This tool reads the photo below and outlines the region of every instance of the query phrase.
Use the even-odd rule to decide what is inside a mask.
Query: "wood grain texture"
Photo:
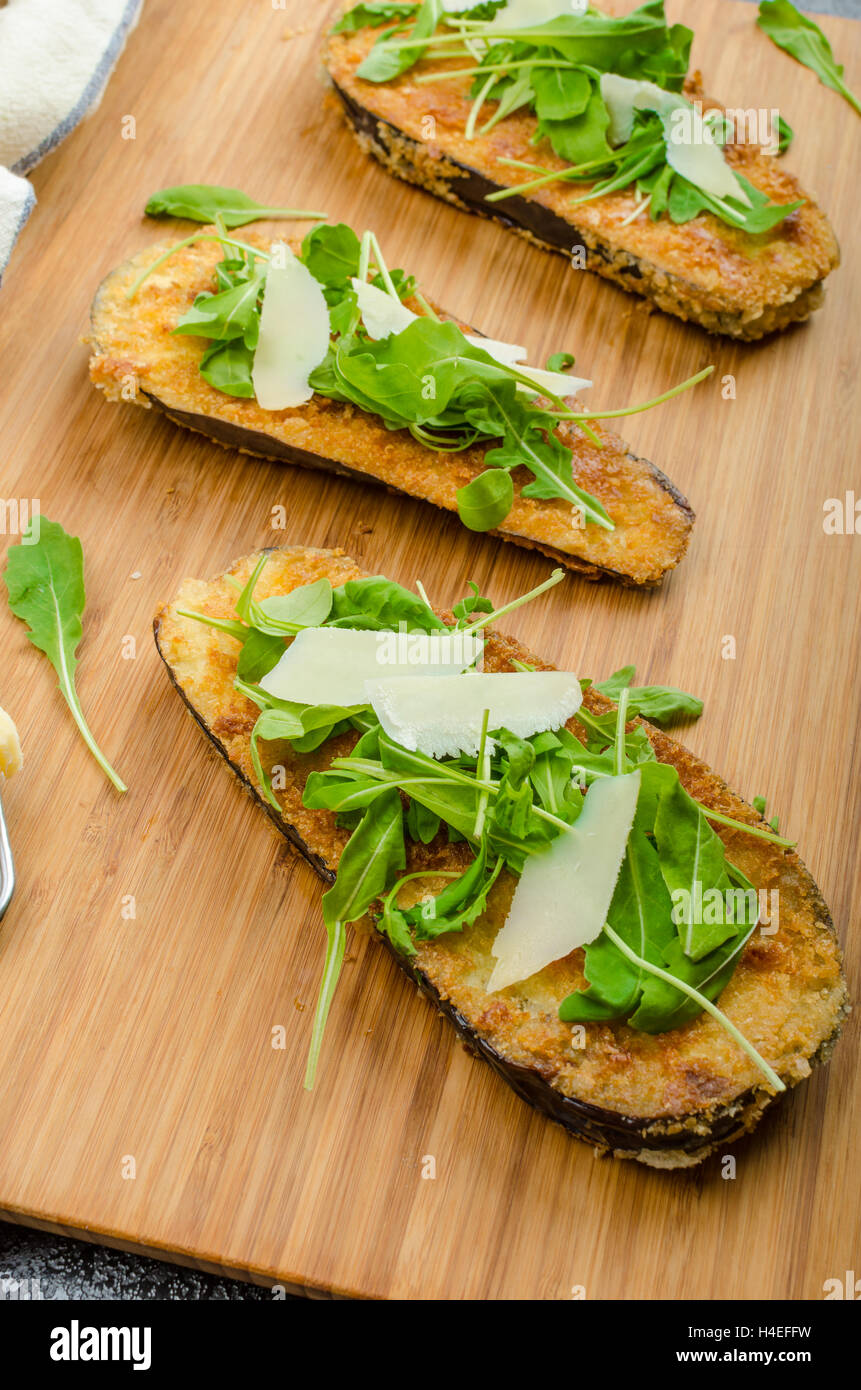
[[[601,1160],[541,1119],[467,1054],[371,939],[354,934],[314,1096],[302,1092],[302,1072],[323,949],[318,883],[216,760],[169,686],[149,634],[152,613],[187,574],[208,575],[262,543],[341,545],[361,562],[447,601],[470,577],[499,599],[541,580],[548,563],[465,531],[416,502],[222,451],[155,415],[106,405],[89,386],[80,335],[98,278],[161,232],[139,218],[147,194],[165,184],[209,179],[377,229],[390,260],[418,272],[425,290],[496,336],[529,344],[533,360],[567,347],[596,382],[595,406],[644,399],[713,360],[717,381],[625,427],[632,446],[667,469],[700,515],[688,557],[658,594],[644,595],[572,580],[511,620],[510,629],[551,660],[599,677],[632,660],[643,678],[689,687],[706,698],[706,714],[686,739],[744,794],[765,792],[832,905],[856,993],[859,954],[849,912],[861,889],[855,843],[859,815],[857,725],[861,537],[824,535],[822,502],[856,487],[859,277],[854,249],[856,117],[754,29],[751,7],[723,0],[669,1],[670,16],[696,24],[695,62],[729,105],[779,106],[798,133],[789,160],[830,212],[846,258],[810,324],[750,348],[711,340],[488,225],[396,183],[359,155],[315,65],[328,4],[177,6],[150,0],[98,112],[33,174],[40,205],[16,248],[2,293],[2,497],[32,497],[84,541],[89,601],[78,688],[97,735],[131,789],[117,798],[77,738],[48,667],[4,608],[0,615],[0,699],[21,726],[26,768],[3,792],[21,883],[0,931],[0,1210],[17,1218],[263,1279],[368,1296],[566,1299],[581,1284],[589,1297],[821,1297],[823,1280],[860,1267],[854,1176],[858,1159],[857,1026],[851,1019],[833,1060],[736,1149],[737,1178],[726,1182],[716,1161],[691,1174],[662,1174]],[[856,26],[822,19],[852,85],[861,82]],[[722,400],[718,378],[735,375],[738,399]],[[270,529],[275,505],[287,507],[287,530]],[[421,1179],[422,1156],[436,1157],[436,1180]],[[724,636],[736,637],[737,659],[721,659]],[[274,1026],[286,1027],[286,1050],[269,1045]],[[137,1178],[122,1179],[123,1156],[135,1156]],[[121,138],[125,115],[136,117],[136,140]],[[123,636],[136,638],[137,657],[122,659]],[[134,921],[120,912],[127,894],[137,899]]]

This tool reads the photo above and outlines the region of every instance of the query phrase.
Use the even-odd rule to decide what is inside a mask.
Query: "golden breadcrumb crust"
[[[485,447],[474,447],[455,454],[433,452],[404,431],[389,431],[380,420],[353,407],[316,395],[304,406],[276,412],[264,411],[255,401],[227,396],[209,385],[198,372],[205,340],[170,332],[200,292],[209,289],[220,248],[210,242],[180,250],[146,280],[131,302],[126,295],[135,277],[171,243],[156,244],[110,274],[99,289],[92,308],[90,377],[110,399],[157,405],[178,422],[244,451],[361,477],[456,512],[456,492],[483,471]],[[573,452],[573,481],[603,502],[617,529],[577,525],[570,504],[560,499],[539,500],[522,496],[522,488],[533,479],[527,468],[514,469],[515,501],[503,527],[495,535],[541,551],[592,578],[609,575],[631,585],[654,586],[679,562],[686,550],[693,521],[692,509],[658,469],[646,460],[635,457],[615,434],[597,422],[593,428],[604,444],[599,449],[576,427],[564,424],[559,435]]]
[[[807,316],[821,302],[821,281],[839,264],[839,248],[827,217],[779,159],[764,154],[758,145],[737,142],[726,147],[730,164],[774,202],[785,204],[804,197],[804,205],[769,232],[754,237],[706,212],[679,226],[665,215],[653,222],[646,213],[630,221],[638,208],[633,187],[576,206],[590,185],[558,181],[522,196],[536,211],[536,227],[524,233],[540,244],[568,255],[577,243],[587,247],[587,268],[655,302],[661,309],[718,333],[746,339],[758,338]],[[369,29],[329,36],[325,64],[362,144],[394,174],[483,215],[518,221],[513,200],[487,204],[470,173],[496,187],[514,187],[529,177],[523,169],[501,162],[512,158],[553,171],[567,167],[546,140],[531,144],[538,120],[525,107],[510,114],[488,133],[468,140],[463,132],[472,102],[468,78],[444,78],[445,70],[464,67],[463,59],[426,58],[401,77],[380,85],[357,78],[356,71],[381,32]],[[702,97],[697,77],[685,87],[689,98]],[[441,81],[424,85],[415,79],[437,71]],[[540,209],[546,213],[546,232],[542,234]]]
[[[495,995],[487,994],[492,944],[506,914],[515,879],[505,874],[491,895],[489,909],[472,928],[420,944],[415,962],[422,985],[515,1087],[552,1116],[561,1097],[583,1107],[585,1135],[594,1143],[660,1166],[684,1166],[706,1155],[715,1125],[723,1143],[754,1124],[771,1098],[756,1067],[707,1013],[673,1032],[650,1036],[619,1022],[586,1025],[586,1047],[572,1046],[572,1029],[558,1019],[558,1007],[567,994],[584,986],[583,951],[578,949],[525,981]],[[829,913],[799,856],[747,835],[717,826],[729,855],[759,889],[779,889],[779,929],[775,935],[754,934],[719,1004],[789,1086],[801,1081],[832,1044],[847,1004],[840,955]],[[238,647],[236,640],[176,613],[182,607],[224,618],[234,613],[236,591],[223,576],[210,581],[185,580],[175,600],[160,612],[155,625],[159,649],[179,690],[210,738],[259,798],[248,742],[258,709],[233,689]],[[312,754],[296,754],[287,743],[265,744],[264,760],[286,768],[286,789],[278,795],[283,819],[273,818],[324,876],[331,877],[349,833],[336,827],[334,814],[301,806],[306,776],[349,750],[357,735],[341,735]],[[261,598],[327,576],[336,586],[363,573],[342,551],[294,549],[272,551],[256,591]],[[761,818],[700,760],[655,728],[645,725],[659,760],[675,765],[687,790],[711,807],[753,825]],[[408,868],[452,868],[469,862],[465,845],[449,845],[442,834],[428,846],[409,845]],[[542,669],[552,669],[509,638],[493,635],[488,642],[485,669],[507,671],[514,657]],[[258,558],[255,554],[238,561],[229,572],[242,583]],[[587,690],[585,706],[600,713],[611,706],[601,694]],[[575,718],[568,727],[583,736]]]

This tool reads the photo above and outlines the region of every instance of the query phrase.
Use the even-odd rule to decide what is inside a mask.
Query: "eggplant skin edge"
[[[141,256],[163,248],[160,244],[113,268],[100,283],[90,310],[90,374],[93,384],[111,400],[129,401],[124,384],[128,376],[135,379],[134,403],[158,410],[174,424],[247,455],[346,478],[418,500],[454,516],[455,482],[442,481],[443,501],[422,486],[410,487],[415,470],[415,441],[405,440],[403,453],[381,473],[352,465],[360,455],[369,461],[391,450],[393,435],[359,411],[348,428],[353,457],[342,447],[325,447],[329,435],[324,424],[320,454],[307,448],[309,430],[294,430],[295,421],[285,417],[271,433],[263,429],[254,411],[246,419],[243,407],[257,404],[228,397],[218,401],[219,392],[196,379],[193,392],[188,385],[186,355],[198,340],[187,337],[177,340],[176,378],[163,379],[164,330],[155,331],[144,305],[142,326],[124,301],[124,282],[141,268]],[[619,485],[631,518],[619,520],[621,541],[613,548],[592,543],[576,552],[557,544],[555,502],[535,504],[548,510],[513,517],[485,534],[542,554],[589,581],[612,580],[627,588],[657,588],[686,555],[696,514],[684,495],[653,462],[634,453],[616,434],[603,431],[609,462],[605,466]],[[594,463],[597,452],[579,435],[572,444]],[[469,470],[463,482],[481,470],[474,450],[464,453]],[[333,406],[333,420],[342,446],[347,416],[341,420]],[[155,380],[149,363],[153,358],[158,365]],[[176,273],[188,277],[187,266]]]
[[[330,74],[332,85],[361,149],[375,158],[391,175],[475,215],[495,221],[545,250],[568,256],[575,237],[588,249],[590,270],[629,292],[645,297],[665,312],[684,321],[692,321],[711,334],[744,341],[755,341],[808,319],[824,300],[824,277],[804,287],[788,302],[766,306],[758,317],[748,319],[703,308],[696,303],[696,285],[662,271],[629,253],[616,250],[596,233],[563,218],[528,197],[512,196],[505,201],[505,213],[485,199],[501,187],[473,168],[450,155],[431,156],[426,148],[392,123],[359,104]],[[839,255],[836,251],[832,266],[838,263]]]
[[[476,1032],[462,1012],[449,1000],[443,997],[427,975],[393,947],[387,939],[375,933],[375,938],[453,1027],[468,1052],[485,1060],[517,1095],[544,1116],[561,1125],[569,1134],[592,1145],[597,1153],[634,1160],[652,1168],[675,1169],[697,1166],[719,1148],[750,1132],[779,1096],[757,1086],[739,1094],[732,1101],[678,1116],[632,1117],[559,1093],[541,1075],[539,1070],[508,1058]],[[264,810],[294,851],[300,853],[326,885],[334,882],[335,873],[319,855],[315,854],[294,827],[269,804],[189,698],[176,676],[162,645],[161,628],[168,604],[156,615],[153,625],[156,647],[174,686],[191,716],[258,805]],[[844,986],[842,1003],[836,1014],[833,1030],[807,1060],[810,1068],[829,1060],[850,1009]],[[836,937],[830,913],[812,879],[817,914],[832,937]],[[784,1076],[789,1090],[805,1077]]]
[[[283,453],[278,451],[279,441],[268,440],[269,452],[256,451],[250,442],[249,432],[222,421],[174,409],[146,390],[141,390],[153,406],[179,427],[199,433],[226,448],[235,448],[242,453],[271,460],[275,458],[283,462],[317,471],[330,473],[384,489],[396,495],[412,497],[411,493],[354,470],[336,461],[282,444]],[[612,580],[627,588],[656,588],[665,576],[650,583],[639,583],[623,572],[592,564],[569,553],[499,528],[492,528],[484,534],[541,554],[589,581]],[[693,525],[695,513],[685,497],[654,463],[629,451],[629,457],[647,466],[658,484]]]

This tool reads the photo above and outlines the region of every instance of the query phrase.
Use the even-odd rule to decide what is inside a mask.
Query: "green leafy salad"
[[[519,877],[509,915],[493,949],[498,961],[489,989],[504,988],[584,944],[587,987],[561,1003],[560,1018],[572,1023],[619,1019],[652,1034],[678,1027],[706,1010],[722,1024],[778,1090],[783,1083],[715,1004],[760,917],[754,887],[730,861],[710,822],[719,822],[784,847],[791,844],[770,830],[733,820],[695,801],[682,787],[676,768],[658,761],[643,725],[626,726],[637,713],[661,724],[700,716],[702,703],[679,689],[633,686],[634,669],[626,667],[595,688],[617,702],[617,709],[597,715],[580,704],[589,682],[561,672],[534,672],[519,663],[512,674],[478,673],[462,663],[477,660],[489,624],[557,584],[559,569],[535,590],[497,609],[475,587],[453,609],[455,627],[442,623],[425,598],[380,575],[332,587],[327,578],[259,601],[253,596],[268,557],[263,553],[243,588],[237,583],[236,618],[219,619],[185,609],[179,612],[235,637],[241,645],[235,687],[260,709],[250,743],[258,785],[277,811],[277,747],[264,765],[260,744],[282,740],[298,753],[310,753],[337,736],[356,732],[355,746],[306,778],[303,805],[329,811],[349,833],[334,883],[322,898],[328,945],[305,1082],[313,1084],[323,1033],[344,953],[346,925],[370,913],[395,950],[413,957],[420,943],[474,924],[503,868]],[[465,644],[451,673],[414,671],[360,687],[351,704],[283,698],[284,693],[305,689],[323,650],[321,693],[345,690],[345,644],[379,643],[394,632],[403,641]],[[465,870],[407,872],[407,848],[438,839],[465,844],[471,856]],[[402,888],[418,879],[445,881],[442,889],[404,908]],[[719,912],[673,911],[680,891],[688,904],[719,895],[729,906]],[[564,877],[563,911],[541,907],[558,874]],[[470,704],[476,708],[471,732],[453,732],[447,710],[463,722]],[[444,754],[425,751],[442,726],[453,746]],[[580,737],[565,726],[575,710]],[[567,683],[569,703],[553,705]],[[397,710],[410,710],[406,725]]]
[[[568,167],[558,171],[506,156],[501,162],[523,169],[528,179],[487,195],[493,203],[563,180],[592,185],[572,206],[634,185],[639,202],[632,218],[647,212],[653,220],[666,215],[675,223],[687,223],[704,210],[751,235],[765,233],[802,205],[800,201],[778,206],[726,163],[721,147],[729,136],[728,123],[719,110],[706,113],[682,96],[693,34],[684,24],[667,25],[662,0],[650,0],[628,15],[616,17],[564,0],[486,0],[458,5],[451,0],[423,0],[422,4],[363,3],[348,12],[335,27],[335,34],[386,26],[355,75],[371,83],[387,83],[413,68],[421,59],[445,61],[446,66],[414,75],[417,86],[470,77],[472,103],[464,129],[468,140],[486,134],[512,113],[525,109],[537,118],[532,144],[547,144]]]
[[[268,251],[230,235],[227,228],[268,217],[314,217],[308,213],[262,207],[236,190],[196,184],[159,191],[147,202],[147,213],[214,223],[217,231],[188,236],[155,260],[128,289],[132,299],[148,276],[181,248],[202,241],[217,241],[223,250],[212,289],[200,293],[172,331],[209,340],[198,367],[203,378],[217,390],[236,397],[255,398],[266,408],[302,404],[314,395],[352,405],[380,419],[390,430],[405,430],[429,450],[455,453],[476,444],[494,445],[485,452],[485,470],[457,493],[459,517],[470,530],[487,531],[502,524],[514,501],[513,469],[524,466],[532,475],[521,495],[541,499],[559,498],[571,504],[578,526],[615,527],[603,503],[573,482],[571,450],[557,432],[565,422],[579,427],[601,448],[589,421],[620,417],[655,406],[704,379],[712,366],[643,405],[602,412],[571,408],[570,397],[588,382],[565,375],[575,358],[569,353],[554,353],[545,369],[526,366],[524,348],[467,334],[450,321],[441,321],[403,269],[388,269],[375,234],[367,230],[361,238],[346,224],[315,226],[304,238],[298,258],[282,245]],[[276,393],[263,395],[260,367],[265,354],[272,365],[265,384]],[[268,324],[264,312],[268,296],[272,311]],[[407,298],[417,305],[417,314],[403,303]],[[283,394],[292,376],[295,391]],[[297,375],[297,354],[305,355]]]

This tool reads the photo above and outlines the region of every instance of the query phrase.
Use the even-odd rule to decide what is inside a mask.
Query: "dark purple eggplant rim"
[[[487,196],[500,190],[500,186],[468,165],[447,154],[443,156],[444,165],[456,173],[456,181],[440,178],[440,183],[446,183],[448,195],[436,194],[417,177],[414,183],[431,196],[443,197],[475,215],[494,221],[508,229],[525,233],[546,250],[568,256],[576,243],[575,238],[586,238],[584,231],[540,203],[518,195],[506,198],[504,213],[497,203],[488,203]],[[378,150],[397,160],[397,143],[416,151],[422,148],[421,144],[391,122],[364,107],[340,86],[330,72],[329,78],[355,132],[369,139],[374,155]],[[591,230],[588,235],[589,251],[613,271],[605,278],[652,303],[657,303],[642,282],[646,277],[638,259],[629,252],[614,249]],[[672,279],[689,300],[692,312],[687,314],[659,305],[662,312],[703,328],[708,333],[742,342],[759,340],[710,326],[701,320],[696,308],[699,291],[694,282],[673,274]],[[760,336],[769,337],[808,317],[815,304],[805,314],[769,328]],[[824,286],[823,278],[801,288],[785,308]],[[735,318],[726,310],[701,311],[725,318]],[[781,306],[765,306],[773,310]]]
[[[426,500],[385,482],[371,474],[367,474],[336,461],[287,444],[275,438],[216,417],[178,410],[166,404],[155,394],[141,387],[141,393],[175,425],[204,434],[222,445],[248,453],[257,452],[261,457],[340,476],[422,502]],[[611,579],[626,587],[640,589],[656,588],[672,571],[672,567],[662,572],[658,580],[644,584],[638,583],[625,573],[601,566],[509,531],[495,528],[485,534],[522,547],[535,550],[587,579]],[[655,480],[693,524],[695,513],[685,497],[655,464],[627,450],[628,457],[647,466]],[[266,439],[266,448],[261,444],[258,451],[253,449],[252,438]],[[437,507],[453,518],[457,515]],[[682,553],[677,564],[685,557]]]

